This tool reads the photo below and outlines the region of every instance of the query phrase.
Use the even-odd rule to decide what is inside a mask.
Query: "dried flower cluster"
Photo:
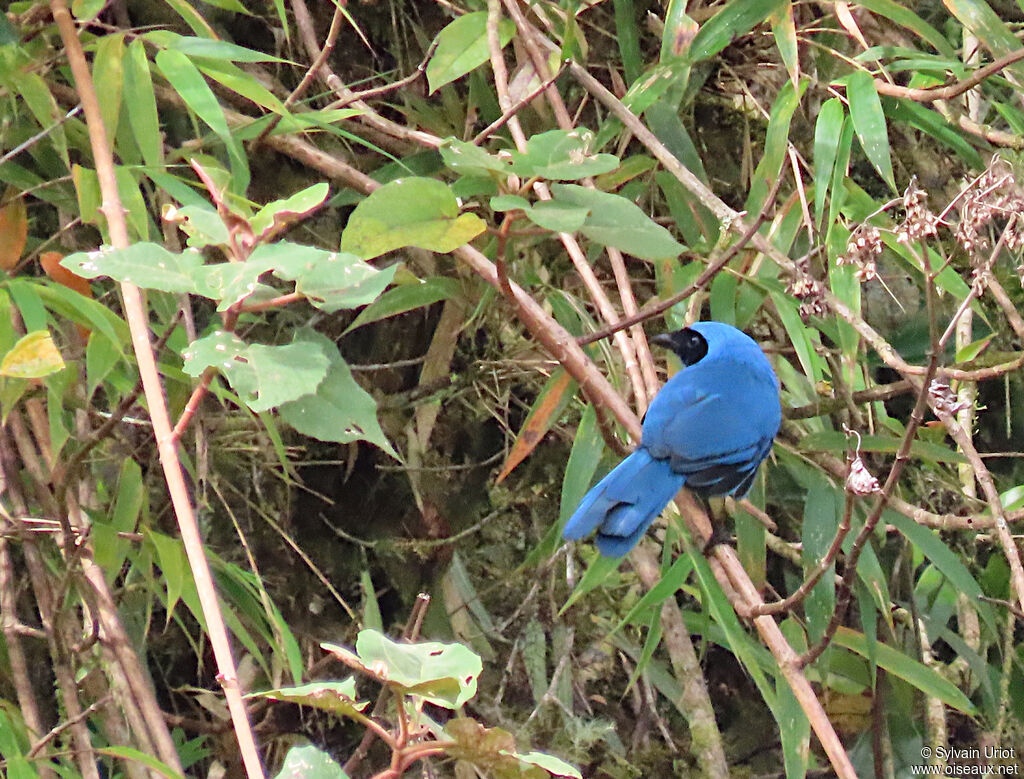
[[[996,218],[1011,216],[1024,211],[1024,199],[1016,189],[1014,177],[1005,162],[997,160],[961,195],[960,222],[956,232],[956,239],[972,259],[991,245],[986,229]],[[1005,242],[1007,247],[1014,250],[1024,245],[1024,239],[1013,224],[1009,224]]]
[[[926,207],[927,193],[918,186],[916,177],[913,177],[904,193],[903,202],[905,213],[904,221],[897,228],[897,241],[904,243],[925,238],[937,233],[938,218]]]
[[[811,276],[809,260],[805,258],[796,263],[796,274],[787,287],[787,292],[800,301],[799,312],[802,320],[806,323],[811,316],[822,316],[826,310],[824,301],[822,284]]]
[[[930,404],[937,414],[952,416],[971,406],[969,402],[959,398],[952,390],[947,382],[935,378],[930,384],[928,390]]]
[[[876,477],[872,475],[858,454],[850,464],[849,470],[846,481],[846,490],[855,495],[864,496],[880,491],[880,485]]]
[[[876,257],[881,254],[883,247],[880,231],[874,226],[867,224],[861,224],[852,234],[847,244],[844,254],[837,258],[837,265],[852,265],[856,267],[855,275],[860,282],[868,281],[877,277]]]

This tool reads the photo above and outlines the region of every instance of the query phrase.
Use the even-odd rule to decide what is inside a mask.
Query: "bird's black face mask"
[[[708,351],[708,345],[706,340],[700,333],[690,328],[685,328],[674,332],[661,334],[651,339],[652,343],[668,348],[676,354],[685,366],[693,365],[705,357]]]

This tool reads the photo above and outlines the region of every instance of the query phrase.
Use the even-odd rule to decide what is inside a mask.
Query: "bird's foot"
[[[705,556],[708,556],[716,546],[724,544],[735,545],[735,539],[723,524],[712,522],[712,532],[703,545],[702,551]]]

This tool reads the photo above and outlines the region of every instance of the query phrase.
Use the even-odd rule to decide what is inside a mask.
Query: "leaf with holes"
[[[619,158],[610,154],[592,152],[594,133],[584,127],[571,130],[554,130],[534,135],[528,140],[524,153],[512,152],[513,172],[524,178],[539,177],[552,180],[572,181],[609,172],[618,168],[620,164]]]
[[[451,170],[462,175],[480,176],[496,173],[506,176],[511,172],[511,160],[507,157],[501,157],[490,154],[474,144],[449,137],[442,142],[438,150],[446,166]]]
[[[212,334],[194,341],[184,354],[185,359],[183,371],[196,378],[208,367],[216,367],[226,378],[240,398],[255,412],[265,411],[314,393],[327,374],[330,362],[318,345],[304,341],[280,346],[248,344],[232,333],[217,331]]]
[[[322,441],[345,443],[357,440],[365,440],[376,445],[388,454],[398,459],[397,454],[384,434],[377,418],[377,403],[355,380],[347,364],[341,357],[332,340],[311,331],[302,331],[296,338],[317,345],[330,360],[330,366],[326,376],[313,393],[281,406],[279,410],[282,419],[300,433]]]
[[[363,711],[370,702],[358,700],[355,679],[351,677],[340,682],[320,681],[298,686],[274,689],[261,692],[251,693],[245,697],[253,698],[257,697],[309,706],[343,716],[350,716]]]
[[[451,709],[459,707],[475,696],[482,665],[480,657],[463,645],[432,642],[405,644],[393,641],[378,631],[367,628],[359,633],[354,654],[343,647],[329,644],[321,645],[344,662],[368,673],[387,685],[398,688],[404,694],[415,694],[436,705]]]
[[[144,288],[176,293],[194,292],[196,287],[194,276],[196,271],[203,263],[203,257],[196,251],[187,251],[175,255],[156,243],[140,242],[123,249],[104,248],[96,251],[75,253],[65,258],[60,264],[82,277],[90,279],[105,275],[119,282],[128,282]]]

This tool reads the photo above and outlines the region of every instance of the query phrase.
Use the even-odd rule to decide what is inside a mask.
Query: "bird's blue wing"
[[[676,374],[655,398],[644,421],[643,444],[655,458],[667,458],[673,471],[685,475],[688,488],[703,495],[745,494],[753,480],[757,467],[769,451],[781,418],[777,391],[772,374],[754,370],[744,371],[725,361],[706,364],[698,363]]]

